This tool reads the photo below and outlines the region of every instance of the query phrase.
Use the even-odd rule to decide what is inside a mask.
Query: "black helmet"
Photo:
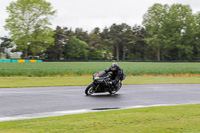
[[[117,63],[112,63],[111,68],[112,71],[116,71],[119,67]]]

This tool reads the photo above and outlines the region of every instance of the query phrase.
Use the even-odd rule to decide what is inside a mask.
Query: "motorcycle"
[[[121,81],[119,79],[119,84],[118,86],[120,87],[116,88],[114,87],[111,81],[112,81],[111,78],[111,73],[106,73],[105,71],[101,71],[99,72],[94,74],[93,77],[93,81],[85,90],[85,94],[88,95],[92,95],[94,93],[100,93],[109,92],[110,94],[114,94],[119,91],[122,85]]]

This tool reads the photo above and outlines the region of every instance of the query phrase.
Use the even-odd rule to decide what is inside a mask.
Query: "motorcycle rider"
[[[111,67],[109,67],[109,68],[104,70],[106,73],[111,72],[112,72],[111,77],[112,83],[115,88],[119,88],[120,86],[121,81],[124,80],[126,75],[123,73],[123,69],[119,67],[120,66],[116,63],[112,63]]]

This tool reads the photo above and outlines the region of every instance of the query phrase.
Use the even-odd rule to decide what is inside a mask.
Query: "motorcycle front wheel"
[[[85,93],[87,95],[91,95],[95,92],[93,83],[92,83],[86,88]]]

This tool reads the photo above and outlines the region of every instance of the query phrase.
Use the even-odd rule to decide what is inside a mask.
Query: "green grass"
[[[133,109],[121,110],[100,112],[94,113],[90,113],[71,115],[62,116],[36,119],[15,121],[5,122],[0,122],[0,132],[3,133],[137,133],[139,132],[146,133],[200,133],[200,120],[199,118],[200,114],[199,110],[200,106],[199,104],[195,105],[170,106],[162,107],[154,107]]]
[[[54,76],[59,75],[63,76],[68,75],[79,75],[93,74],[97,72],[108,68],[111,64],[111,62],[49,62],[44,62],[40,63],[0,63],[0,75],[1,77],[14,76],[22,76],[35,77]],[[200,74],[200,63],[167,63],[137,62],[119,62],[118,64],[123,68],[125,73],[129,75],[161,75],[180,74]]]
[[[186,105],[184,106],[157,107],[134,109],[112,111],[63,116],[46,118],[27,120],[4,122],[0,122],[0,133],[74,133],[109,133],[113,132],[117,133],[124,132],[130,133],[139,132],[172,133],[176,132],[195,133],[200,133],[200,118],[199,120],[200,113],[199,111],[200,105]],[[62,86],[85,85],[92,83],[92,76],[83,76],[88,74],[92,75],[92,74],[110,67],[111,62],[79,62],[57,63],[48,63],[44,62],[42,63],[0,63],[0,87],[26,87],[49,86]],[[123,84],[192,84],[190,83],[200,84],[200,63],[145,63],[123,62],[117,63],[123,68],[126,74],[131,75],[160,75],[193,74],[197,77],[164,77],[166,76],[144,77],[128,76],[123,82]],[[67,75],[73,75],[73,77],[65,77]],[[64,77],[55,77],[56,75],[60,75]]]
[[[33,87],[52,86],[72,86],[89,85],[92,81],[92,77],[74,76],[76,77],[0,77],[0,88],[13,87]],[[129,75],[123,82],[124,85],[137,84],[200,84],[200,77],[137,77],[133,76],[129,77]]]

